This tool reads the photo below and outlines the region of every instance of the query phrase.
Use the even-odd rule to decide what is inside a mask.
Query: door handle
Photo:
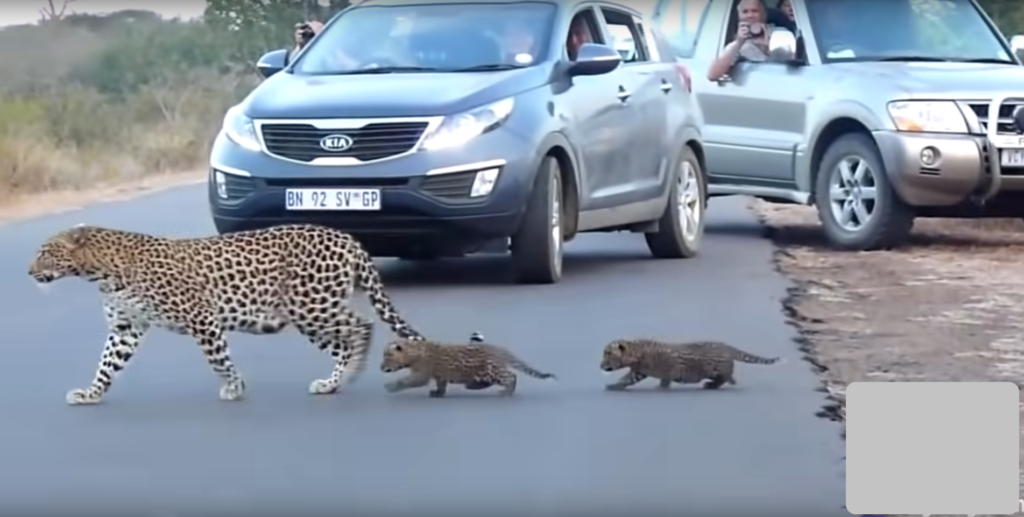
[[[662,79],[660,88],[663,92],[667,94],[668,93],[672,90],[672,84],[667,81],[663,79]]]
[[[617,96],[620,102],[624,103],[631,97],[631,93],[624,88],[625,87],[620,86]]]
[[[720,86],[724,86],[732,82],[732,80],[731,76],[727,75],[723,75],[715,82]]]

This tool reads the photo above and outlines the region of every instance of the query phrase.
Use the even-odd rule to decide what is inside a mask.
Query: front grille
[[[469,172],[452,173],[433,176],[427,176],[420,186],[421,191],[436,198],[453,200],[469,198],[472,186],[478,171],[467,171]]]
[[[362,127],[353,129],[321,129],[309,124],[290,124],[266,123],[261,126],[262,135],[267,151],[274,155],[303,162],[310,162],[318,158],[351,158],[365,162],[379,160],[411,151],[418,142],[428,126],[428,122],[382,122],[368,124]],[[327,135],[345,135],[352,139],[352,145],[347,150],[334,152],[324,150],[320,145],[320,141]]]
[[[997,121],[998,125],[997,133],[1018,134],[1013,125],[1013,121],[1012,116],[1015,109],[1023,103],[1009,101],[1002,104],[1000,110]],[[981,127],[982,132],[987,132],[989,120],[989,102],[968,102],[969,106],[976,116]]]

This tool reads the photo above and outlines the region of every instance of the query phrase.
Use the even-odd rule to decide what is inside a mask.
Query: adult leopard
[[[344,378],[350,380],[363,370],[373,335],[373,324],[348,305],[356,287],[366,292],[376,313],[403,339],[424,339],[398,313],[384,289],[379,272],[363,247],[350,234],[317,225],[290,225],[204,238],[169,238],[93,226],[80,225],[54,235],[41,246],[28,272],[41,285],[72,276],[98,283],[109,334],[91,386],[69,391],[65,400],[72,405],[98,403],[137,350],[144,335],[153,326],[195,338],[213,371],[221,378],[220,399],[235,400],[242,398],[246,386],[231,358],[225,333],[275,334],[292,325],[320,350],[331,354],[335,362],[330,378],[313,380],[308,389],[313,394],[336,393]]]

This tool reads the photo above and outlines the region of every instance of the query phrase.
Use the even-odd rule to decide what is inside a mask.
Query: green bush
[[[240,100],[259,80],[245,63],[233,63],[226,51],[238,35],[226,35],[201,22],[165,21],[145,11],[124,11],[105,16],[75,15],[41,25],[16,26],[0,29],[0,59],[5,61],[6,71],[0,78],[0,199],[51,190],[79,189],[148,175],[201,170],[225,110]]]

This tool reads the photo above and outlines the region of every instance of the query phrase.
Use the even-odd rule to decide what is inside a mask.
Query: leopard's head
[[[387,373],[397,372],[412,366],[420,359],[425,351],[422,342],[413,340],[398,340],[388,344],[384,351],[381,366],[381,371]]]
[[[79,225],[70,229],[62,231],[46,240],[40,247],[29,267],[29,274],[39,285],[44,285],[67,276],[82,276],[86,273],[83,262],[85,258],[82,252],[87,244],[89,235],[94,228],[87,226]]]
[[[635,361],[635,353],[632,341],[619,339],[611,342],[604,348],[603,355],[600,367],[603,371],[609,372],[632,366]]]

